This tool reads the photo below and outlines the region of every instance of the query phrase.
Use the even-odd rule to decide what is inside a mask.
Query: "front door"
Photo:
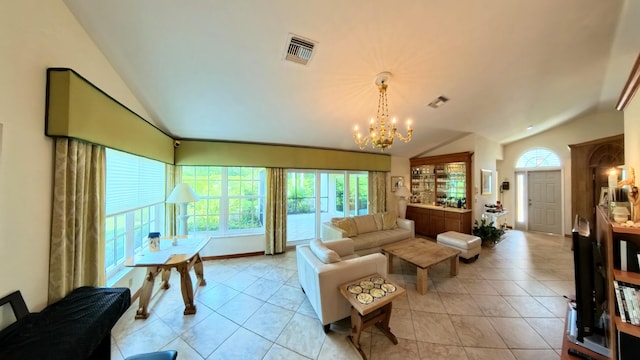
[[[528,172],[528,230],[548,233],[561,234],[562,230],[561,188],[561,173],[558,169],[551,171],[534,171]]]

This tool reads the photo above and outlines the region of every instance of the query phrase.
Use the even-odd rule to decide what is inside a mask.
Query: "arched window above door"
[[[516,164],[516,168],[526,168],[549,167],[560,167],[561,163],[560,159],[555,153],[550,150],[543,148],[535,148],[527,151],[517,160]]]

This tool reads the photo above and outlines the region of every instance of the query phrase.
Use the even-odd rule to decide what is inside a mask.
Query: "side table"
[[[351,315],[351,321],[352,325],[351,332],[347,339],[356,349],[364,360],[368,359],[367,358],[359,343],[362,330],[375,324],[394,344],[398,343],[397,339],[391,331],[389,327],[389,323],[392,310],[392,301],[396,298],[405,293],[405,290],[379,274],[376,273],[344,284],[339,287],[341,294],[349,301],[352,306]]]
[[[194,287],[189,272],[193,268],[197,279],[196,290],[201,286],[206,286],[206,281],[203,276],[203,265],[199,252],[209,243],[209,238],[202,239],[198,238],[183,238],[178,241],[174,241],[170,245],[168,241],[160,241],[158,251],[152,252],[145,250],[124,262],[127,267],[146,267],[146,276],[141,288],[139,306],[135,316],[136,319],[146,319],[149,315],[148,308],[152,295],[155,280],[158,274],[162,272],[162,283],[160,288],[165,290],[169,288],[169,279],[172,267],[176,269],[180,275],[181,290],[185,308],[183,314],[188,315],[195,314],[197,309],[194,303]]]

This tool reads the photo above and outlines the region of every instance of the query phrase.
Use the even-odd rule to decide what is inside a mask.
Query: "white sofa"
[[[380,252],[382,247],[388,244],[404,240],[410,239],[415,237],[415,226],[413,220],[398,218],[393,212],[388,212],[344,218],[335,218],[330,222],[326,222],[322,224],[321,237],[323,241],[346,238],[350,238],[354,240],[354,249],[357,254],[363,255]]]
[[[385,256],[380,253],[360,256],[354,253],[354,243],[352,239],[340,239],[332,241],[323,242],[319,240],[313,240],[308,244],[299,245],[296,247],[298,274],[300,284],[324,328],[325,332],[329,332],[330,324],[351,315],[350,304],[339,291],[339,286],[350,281],[375,273],[387,276],[387,265]]]

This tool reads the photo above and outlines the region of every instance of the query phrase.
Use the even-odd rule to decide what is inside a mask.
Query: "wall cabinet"
[[[430,205],[418,204],[410,204],[407,208],[406,218],[414,221],[416,233],[422,235],[434,238],[440,233],[448,231],[456,231],[462,233],[471,234],[471,218],[472,212],[468,209],[446,208],[438,207]]]
[[[472,167],[471,160],[472,152],[465,152],[438,156],[426,157],[411,159],[411,202],[430,205],[456,207],[471,208],[471,201],[467,201],[472,198],[471,189],[472,180],[471,171]]]

